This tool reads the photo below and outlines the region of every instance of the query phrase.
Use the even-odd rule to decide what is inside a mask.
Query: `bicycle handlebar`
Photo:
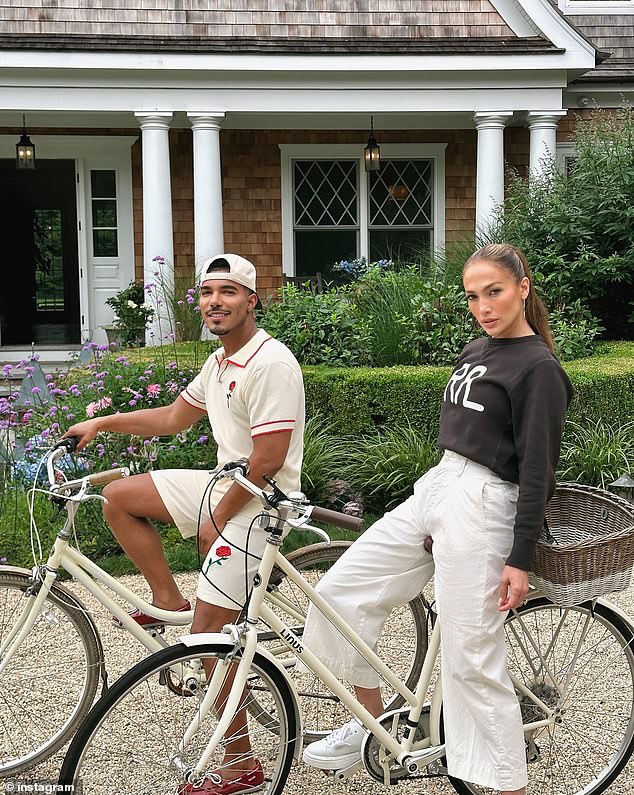
[[[336,511],[315,506],[311,506],[306,502],[303,494],[299,495],[297,499],[282,494],[278,488],[278,492],[284,499],[276,501],[275,505],[281,505],[299,513],[303,512],[305,517],[310,518],[357,532],[361,532],[363,525],[363,520],[359,517],[353,516]],[[269,499],[270,495],[247,478],[244,474],[244,462],[242,461],[225,465],[221,471],[224,476],[230,477],[250,493],[259,498],[264,506],[271,508],[275,506]]]
[[[126,467],[121,467],[113,469],[94,473],[88,476],[88,482],[92,485],[102,485],[118,479],[122,479],[130,475],[130,470]]]
[[[60,440],[54,445],[53,450],[62,449],[69,453],[74,453],[80,441],[79,437],[71,436]]]
[[[333,510],[314,506],[311,513],[311,518],[333,525],[356,532],[361,532],[363,525],[363,520],[359,517],[346,514]]]

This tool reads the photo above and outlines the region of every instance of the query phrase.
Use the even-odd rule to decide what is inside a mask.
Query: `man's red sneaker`
[[[130,617],[139,625],[145,628],[153,628],[163,626],[165,623],[137,609],[129,612]],[[191,610],[191,603],[187,600],[182,606],[173,612],[186,612]],[[113,616],[112,617],[112,621],[119,627],[123,626],[119,619]]]
[[[195,786],[189,783],[182,783],[177,790],[177,795],[240,795],[258,791],[264,787],[264,774],[260,761],[256,760],[255,768],[244,772],[241,776],[231,780],[223,781],[217,773],[212,773],[210,777],[206,777],[200,786]]]

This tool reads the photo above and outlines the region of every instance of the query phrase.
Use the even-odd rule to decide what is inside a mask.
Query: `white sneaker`
[[[362,743],[365,736],[365,729],[355,720],[351,720],[322,739],[306,746],[303,753],[303,760],[306,764],[320,769],[339,770],[351,766],[360,760]]]

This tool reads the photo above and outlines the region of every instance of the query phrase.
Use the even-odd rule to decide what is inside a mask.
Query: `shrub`
[[[280,288],[280,300],[269,299],[263,310],[262,326],[272,335],[287,345],[301,363],[322,364],[332,366],[357,366],[371,363],[368,326],[366,319],[362,317],[356,305],[350,298],[350,287],[329,288],[325,293],[315,294],[307,290],[301,290],[292,284]]]
[[[329,417],[336,433],[363,436],[379,428],[402,426],[409,422],[413,427],[437,432],[443,393],[450,371],[448,367],[339,368],[335,369],[303,367],[309,416],[318,411]],[[634,417],[634,343],[604,343],[601,353],[592,357],[565,363],[565,368],[572,380],[575,393],[567,415],[571,420],[582,421],[587,417],[602,418],[609,424],[623,425]]]
[[[588,310],[579,299],[569,306],[561,306],[550,313],[549,320],[558,355],[563,362],[591,356],[595,349],[595,341],[603,329],[589,310]]]
[[[404,318],[410,318],[415,310],[413,299],[422,289],[423,279],[418,268],[413,266],[407,266],[398,271],[384,271],[377,269],[367,271],[355,284],[354,299],[360,313],[366,319],[368,326],[369,343],[373,365],[378,367],[398,365],[410,365],[414,363],[414,350],[409,339],[405,336],[407,332],[406,325],[400,321]]]
[[[143,285],[132,281],[128,286],[106,300],[106,304],[112,308],[115,316],[113,322],[114,327],[118,330],[122,344],[127,347],[135,347],[144,344],[145,332],[154,315],[154,309],[145,303],[145,295]]]
[[[435,435],[424,430],[415,430],[411,425],[407,424],[359,438],[351,448],[347,464],[343,470],[344,477],[363,497],[368,510],[380,513],[396,505],[412,494],[415,481],[431,467],[438,463],[441,454],[435,443]]]
[[[491,233],[494,238],[515,243],[526,252],[539,286],[553,309],[560,303],[569,304],[577,300],[588,301],[611,337],[633,336],[634,330],[630,303],[634,297],[632,286],[634,278],[634,112],[629,106],[615,112],[596,110],[588,120],[578,120],[574,139],[576,154],[572,166],[566,174],[552,166],[540,177],[522,178],[512,174],[502,216]]]
[[[482,335],[482,332],[468,309],[462,287],[446,285],[442,282],[425,281],[420,292],[411,299],[411,312],[396,319],[399,327],[403,333],[403,345],[413,352],[412,364],[453,365],[465,344]]]
[[[302,489],[309,499],[320,505],[327,502],[331,503],[332,489],[331,480],[341,477],[347,450],[341,436],[337,436],[332,425],[323,415],[317,413],[307,419],[305,427],[303,464],[301,477]]]
[[[600,418],[595,421],[576,422],[572,420],[566,424],[566,430],[563,441],[559,469],[559,479],[597,486],[605,488],[622,474],[631,474],[634,469],[634,421],[620,426],[612,426]]]

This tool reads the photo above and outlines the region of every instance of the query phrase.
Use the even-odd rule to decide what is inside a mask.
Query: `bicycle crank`
[[[362,763],[371,777],[385,785],[393,785],[402,779],[418,777],[413,775],[399,764],[391,753],[376,737],[372,732],[365,738],[362,748]],[[407,723],[410,708],[406,708],[388,712],[379,719],[379,723],[393,736],[400,742],[408,728]],[[429,707],[425,706],[423,710],[418,724],[415,730],[414,744],[420,743],[429,737]]]

